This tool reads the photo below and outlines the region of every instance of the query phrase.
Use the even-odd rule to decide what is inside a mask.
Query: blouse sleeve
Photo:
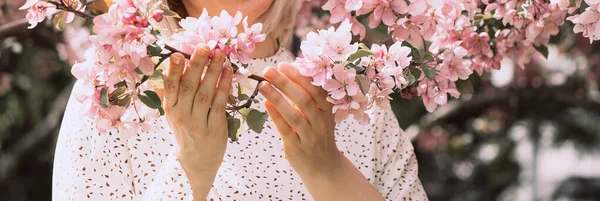
[[[193,195],[191,187],[183,169],[180,164],[175,157],[175,153],[171,152],[155,178],[154,179],[149,188],[144,195],[142,201],[167,200],[174,200],[193,201]]]
[[[387,200],[396,201],[406,200],[419,201],[427,201],[428,199],[418,177],[418,166],[413,147],[410,140],[399,126],[398,121],[391,109],[378,109],[378,115],[374,122],[376,142],[380,144],[375,153],[378,153],[375,183],[379,191]]]
[[[92,121],[86,118],[82,118],[80,111],[81,105],[71,94],[63,119],[57,142],[55,154],[53,173],[53,191],[52,196],[54,201],[89,200],[135,200],[135,195],[131,177],[132,173],[129,158],[129,152],[127,144],[127,139],[118,135],[118,133],[100,134],[96,129]],[[77,90],[77,83],[74,89]]]

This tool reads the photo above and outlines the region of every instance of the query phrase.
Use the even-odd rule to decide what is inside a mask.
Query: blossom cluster
[[[255,44],[265,40],[266,35],[261,33],[263,25],[259,23],[250,25],[239,11],[234,17],[224,11],[218,16],[209,17],[206,9],[199,18],[189,17],[180,21],[181,28],[166,41],[159,41],[161,31],[151,25],[159,23],[166,17],[176,17],[175,13],[167,9],[161,1],[139,0],[114,0],[107,13],[93,17],[93,35],[89,36],[91,47],[85,51],[83,62],[75,64],[71,70],[77,81],[73,95],[77,101],[81,103],[81,111],[85,117],[93,119],[99,132],[106,133],[116,129],[123,133],[133,133],[137,131],[154,129],[151,124],[143,123],[155,119],[164,114],[160,97],[154,90],[162,87],[162,72],[158,67],[174,50],[190,55],[198,44],[207,44],[213,52],[218,49],[228,55],[228,61],[239,61],[242,65],[249,61],[248,53],[254,51]],[[86,15],[83,11],[84,6],[81,0],[48,1],[36,0],[27,2],[22,8],[28,10],[27,16],[32,28],[45,19],[48,9],[55,8],[59,10],[53,21],[56,26],[57,21],[63,24],[72,21],[73,14]],[[236,77],[240,84],[250,73],[243,68],[237,68]],[[176,49],[169,52],[158,44],[169,44]],[[238,32],[240,22],[244,30]],[[55,18],[66,16],[67,20]]]
[[[225,11],[222,11],[219,16],[209,16],[205,8],[202,14],[199,18],[194,18],[190,17],[180,20],[181,31],[173,35],[168,43],[172,46],[183,52],[191,54],[198,44],[207,44],[211,50],[219,49],[232,60],[236,60],[245,65],[250,59],[248,53],[255,51],[255,44],[262,42],[266,39],[266,34],[261,33],[263,26],[260,22],[252,25],[248,25],[248,17],[242,18],[242,13],[238,11],[233,17]],[[242,84],[247,88],[251,88],[246,78],[252,73],[244,68],[238,68],[234,76],[234,80]],[[237,29],[241,22],[243,32]]]
[[[551,36],[558,34],[560,26],[568,19],[575,24],[574,32],[581,32],[592,41],[600,39],[600,9],[598,0],[555,0],[548,1],[536,0],[500,0],[496,1],[480,0],[328,0],[322,8],[331,12],[330,23],[340,23],[347,27],[347,21],[351,21],[350,31],[362,39],[366,34],[366,27],[359,21],[366,20],[369,28],[385,27],[395,43],[410,49],[409,54],[413,58],[407,69],[396,74],[396,89],[401,91],[403,97],[421,96],[427,110],[432,111],[440,105],[446,105],[449,96],[458,97],[463,93],[472,92],[469,78],[473,73],[482,74],[500,68],[500,61],[505,58],[514,59],[521,67],[528,63],[533,54],[540,53],[547,57],[547,46]],[[307,39],[306,43],[316,40],[321,40],[326,48],[335,47],[340,39],[329,39],[325,36],[319,36],[320,39]],[[334,59],[320,66],[321,69],[332,69],[341,61]],[[408,82],[408,86],[403,86],[402,75],[406,81],[415,77],[415,82]],[[354,70],[346,65],[345,73],[354,74]],[[303,48],[304,60],[312,58]],[[314,69],[309,65],[297,65],[302,69]],[[330,101],[343,108],[345,104],[338,101]],[[378,78],[367,77],[373,83],[377,83]],[[365,108],[359,104],[354,104],[352,108]],[[376,54],[377,45],[370,49]],[[386,73],[378,69],[374,72],[381,74]],[[384,88],[377,84],[379,89],[383,94]],[[371,92],[362,94],[368,97],[372,96]],[[585,10],[581,13],[577,13],[579,9]],[[330,98],[334,99],[330,89]],[[352,88],[345,90],[354,92]],[[331,70],[321,70],[326,73]],[[363,119],[360,114],[357,119]],[[314,76],[307,72],[307,76]],[[368,64],[362,64],[368,68]],[[319,82],[314,83],[321,86]],[[355,80],[360,83],[360,79]]]
[[[351,23],[346,19],[337,29],[332,28],[308,33],[307,38],[300,46],[304,56],[297,59],[294,64],[303,76],[313,77],[313,85],[321,86],[329,92],[328,101],[334,104],[333,110],[336,122],[340,122],[351,115],[362,124],[367,124],[370,120],[366,111],[374,105],[381,107],[389,107],[389,96],[394,89],[406,87],[412,81],[406,75],[409,70],[407,68],[413,60],[410,54],[411,48],[404,46],[399,42],[392,45],[388,48],[384,45],[374,44],[370,49],[363,44],[352,43]]]

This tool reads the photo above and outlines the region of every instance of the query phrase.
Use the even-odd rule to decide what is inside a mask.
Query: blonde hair
[[[267,36],[274,37],[281,45],[285,45],[289,42],[295,23],[297,2],[290,0],[273,0],[268,10],[257,19],[263,24],[263,33],[267,34]],[[176,19],[170,18],[164,18],[166,19],[156,25],[164,36],[162,37],[170,37],[172,33],[176,32],[179,27]],[[188,16],[187,12],[181,0],[168,0],[162,2],[170,8],[170,9],[178,13],[183,18]]]

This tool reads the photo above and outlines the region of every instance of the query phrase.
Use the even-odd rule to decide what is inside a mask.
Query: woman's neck
[[[266,58],[276,54],[279,48],[279,43],[275,38],[268,36],[267,36],[264,42],[257,43],[256,46],[255,51],[249,54],[250,59],[251,58]]]

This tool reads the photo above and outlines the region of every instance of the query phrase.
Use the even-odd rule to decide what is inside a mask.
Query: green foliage
[[[265,123],[268,117],[268,113],[261,112],[255,109],[250,109],[246,117],[246,121],[249,128],[257,133],[262,133],[264,127],[264,123]]]

